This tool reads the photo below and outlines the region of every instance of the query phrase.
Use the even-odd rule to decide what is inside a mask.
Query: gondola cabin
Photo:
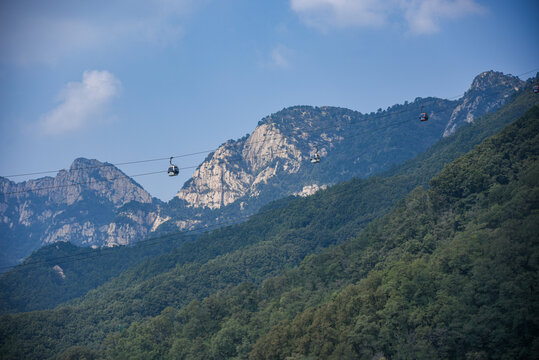
[[[429,118],[427,113],[423,112],[421,114],[420,112],[419,118],[421,122],[429,120],[427,119]]]
[[[173,156],[172,158],[171,156],[169,163],[170,161],[170,165],[168,168],[168,175],[171,176],[177,176],[179,173],[179,167],[172,163]]]
[[[171,176],[177,176],[179,173],[179,168],[175,165],[173,165],[168,167],[168,175]]]
[[[539,85],[534,85],[533,88],[534,93],[539,93]]]

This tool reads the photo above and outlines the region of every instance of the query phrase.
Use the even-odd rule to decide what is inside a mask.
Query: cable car
[[[422,112],[423,110],[423,106],[421,106],[421,112],[419,116],[420,121],[422,121],[423,122],[428,120],[428,118],[429,118],[427,113],[426,112]]]
[[[318,146],[315,146],[315,151],[311,156],[310,160],[312,164],[320,163],[320,160],[321,158],[318,152]]]
[[[533,88],[534,93],[539,93],[539,85],[534,85]]]
[[[177,176],[179,173],[179,167],[172,163],[172,161],[173,157],[170,157],[170,165],[168,168],[168,175],[171,176]]]

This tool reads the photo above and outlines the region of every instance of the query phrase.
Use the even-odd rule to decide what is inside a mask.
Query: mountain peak
[[[504,74],[500,72],[490,70],[481,73],[475,77],[469,89],[459,101],[459,105],[455,108],[445,129],[443,135],[445,137],[454,133],[457,127],[465,123],[472,123],[477,116],[494,111],[503,105],[510,97],[514,92],[519,90],[525,83],[515,76]]]
[[[95,159],[89,159],[82,157],[78,157],[80,158],[75,159],[71,165],[70,167],[70,171],[77,169],[99,167],[104,165],[107,163],[103,163]]]
[[[79,245],[108,246],[131,243],[149,232],[157,215],[156,206],[150,194],[132,179],[113,165],[93,159],[76,158],[68,170],[62,170],[54,177],[45,177],[18,183],[11,182],[7,179],[0,179],[0,188],[5,195],[0,201],[0,218],[4,219],[3,226],[14,233],[21,232],[30,238],[33,234],[39,245],[60,241],[69,241]],[[28,255],[23,247],[21,253],[8,259],[12,263],[22,256]],[[129,204],[130,211],[125,212],[123,208]]]
[[[483,90],[487,88],[498,87],[505,87],[512,88],[516,91],[521,86],[521,82],[519,78],[515,76],[509,75],[504,74],[504,73],[491,70],[480,73],[480,74],[475,77],[468,91],[479,90]]]

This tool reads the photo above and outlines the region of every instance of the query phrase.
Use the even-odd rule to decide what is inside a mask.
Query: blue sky
[[[516,75],[539,67],[539,1],[475,0],[279,0],[265,1],[231,0],[133,0],[85,1],[63,0],[39,1],[0,1],[0,175],[68,168],[76,157],[86,157],[114,163],[164,157],[213,149],[228,139],[240,137],[252,131],[262,117],[292,105],[341,106],[367,113],[421,96],[454,97],[466,91],[475,75],[488,69]],[[169,201],[192,173],[190,168],[174,179],[162,174],[136,178],[152,195]],[[167,161],[120,167],[126,174],[135,174],[166,169]],[[177,159],[180,167],[197,166],[205,155]]]

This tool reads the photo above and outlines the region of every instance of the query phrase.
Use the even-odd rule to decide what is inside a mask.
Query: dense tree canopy
[[[522,94],[497,113],[461,130],[420,157],[383,176],[344,183],[305,199],[287,199],[269,206],[244,224],[225,228],[181,244],[169,253],[141,263],[84,296],[52,310],[1,316],[0,321],[0,352],[3,358],[98,357],[135,359],[166,358],[190,359],[197,358],[350,358],[384,356],[395,358],[526,358],[538,346],[533,337],[538,330],[538,303],[533,297],[536,287],[539,256],[537,246],[538,220],[537,216],[539,168],[537,164],[539,111],[537,106],[502,132],[447,166],[439,175],[428,181],[446,164],[509,121],[538,99]],[[406,195],[386,217],[381,217]]]

